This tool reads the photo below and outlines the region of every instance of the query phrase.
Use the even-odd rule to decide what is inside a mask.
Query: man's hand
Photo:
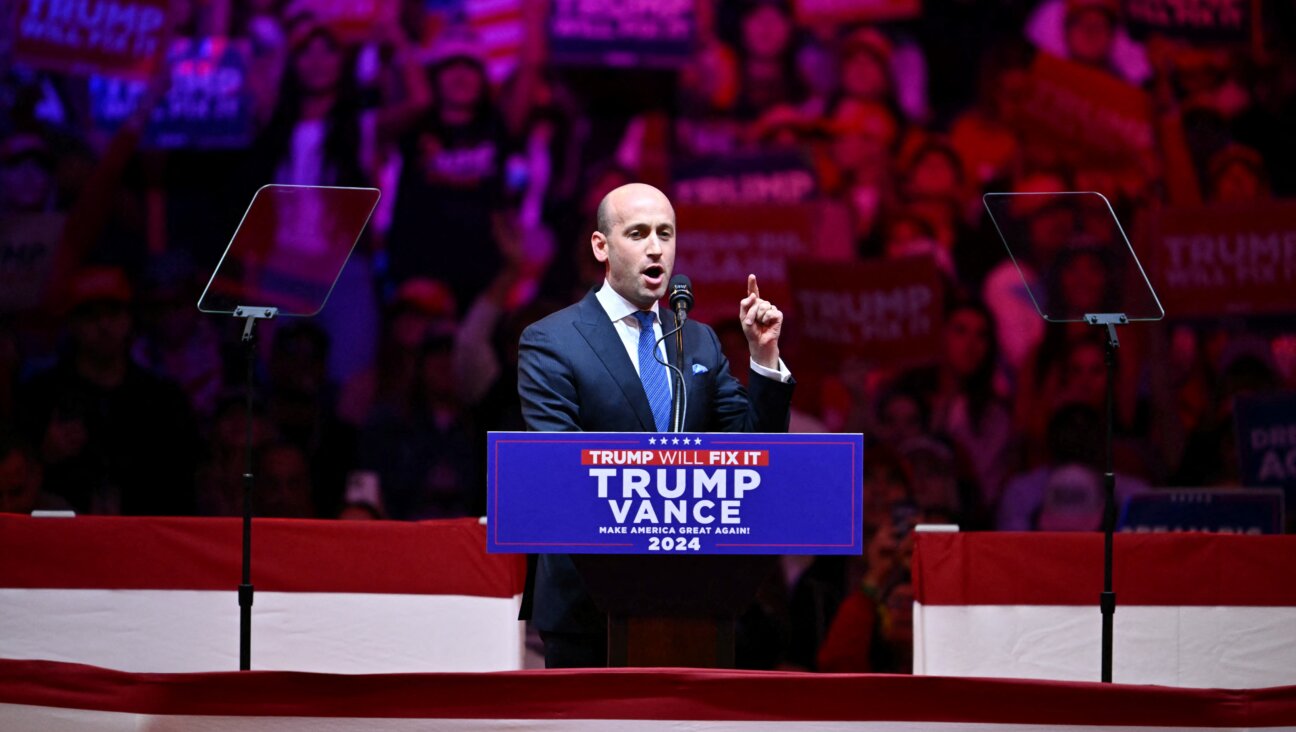
[[[779,358],[778,341],[784,316],[780,310],[767,301],[760,298],[756,276],[750,273],[747,283],[748,295],[741,301],[739,315],[752,359],[759,365],[775,370],[779,369]]]

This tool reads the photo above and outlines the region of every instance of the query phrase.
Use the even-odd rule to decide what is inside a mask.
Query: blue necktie
[[[656,360],[656,339],[653,328],[654,316],[652,312],[636,311],[634,314],[640,325],[640,333],[638,348],[639,375],[655,419],[657,431],[669,431],[671,424],[671,394],[666,367]]]

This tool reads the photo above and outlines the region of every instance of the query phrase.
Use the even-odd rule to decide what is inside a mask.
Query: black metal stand
[[[272,319],[278,312],[276,308],[260,308],[238,307],[233,317],[245,319],[242,337],[246,361],[246,416],[245,470],[243,478],[242,572],[238,592],[238,603],[240,608],[239,669],[245,671],[251,669],[251,617],[254,594],[254,588],[251,581],[253,496],[254,486],[254,419],[253,408],[256,340],[254,327],[258,319]]]
[[[1113,588],[1113,570],[1114,536],[1116,516],[1115,480],[1113,450],[1115,416],[1114,407],[1114,388],[1116,376],[1116,354],[1119,344],[1116,326],[1129,323],[1125,314],[1087,314],[1084,319],[1087,324],[1105,326],[1107,334],[1105,353],[1106,375],[1106,414],[1103,530],[1104,534],[1104,569],[1103,590],[1100,596],[1100,609],[1102,616],[1101,682],[1112,683],[1114,617],[1116,606],[1116,595]]]

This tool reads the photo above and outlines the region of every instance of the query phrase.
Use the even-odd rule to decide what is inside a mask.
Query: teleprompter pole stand
[[[256,340],[254,327],[257,321],[263,319],[273,319],[278,313],[278,308],[238,306],[234,311],[233,316],[245,320],[242,338],[246,361],[246,416],[245,470],[243,477],[242,569],[241,582],[238,587],[238,603],[240,608],[239,669],[244,672],[251,669],[251,618],[254,590],[251,580],[251,543],[254,479],[254,425],[253,402]]]
[[[1113,451],[1114,427],[1114,386],[1116,375],[1116,354],[1119,344],[1116,326],[1129,324],[1126,314],[1085,314],[1084,321],[1090,325],[1105,326],[1107,334],[1105,352],[1106,376],[1106,418],[1105,439],[1104,508],[1103,528],[1104,532],[1104,569],[1103,590],[1100,596],[1100,608],[1102,617],[1101,682],[1112,683],[1113,651],[1113,628],[1116,598],[1113,588],[1113,544],[1116,516],[1115,481]]]

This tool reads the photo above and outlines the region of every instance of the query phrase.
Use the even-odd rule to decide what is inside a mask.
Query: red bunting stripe
[[[913,562],[915,599],[924,605],[1096,605],[1102,585],[1103,538],[1101,533],[919,533]],[[1192,533],[1169,534],[1118,534],[1114,541],[1114,587],[1120,605],[1183,606],[1296,606],[1296,536],[1247,536]]]
[[[252,581],[257,590],[284,592],[327,592],[466,595],[509,598],[521,592],[526,565],[521,555],[486,555],[485,529],[475,518],[415,523],[258,519],[254,520]],[[165,518],[81,517],[66,519],[0,516],[0,588],[231,590],[238,584],[241,570],[241,519],[216,518]]]
[[[1260,727],[1296,724],[1296,687],[1255,690],[1199,690],[1162,687],[1009,680],[869,675],[828,675],[671,669],[655,670],[543,671],[467,674],[336,675],[280,672],[237,672],[181,674],[134,674],[56,662],[0,660],[0,702],[7,703],[145,714],[386,718],[509,719],[900,721],[1056,725],[1140,725],[1185,728],[1212,727]]]

